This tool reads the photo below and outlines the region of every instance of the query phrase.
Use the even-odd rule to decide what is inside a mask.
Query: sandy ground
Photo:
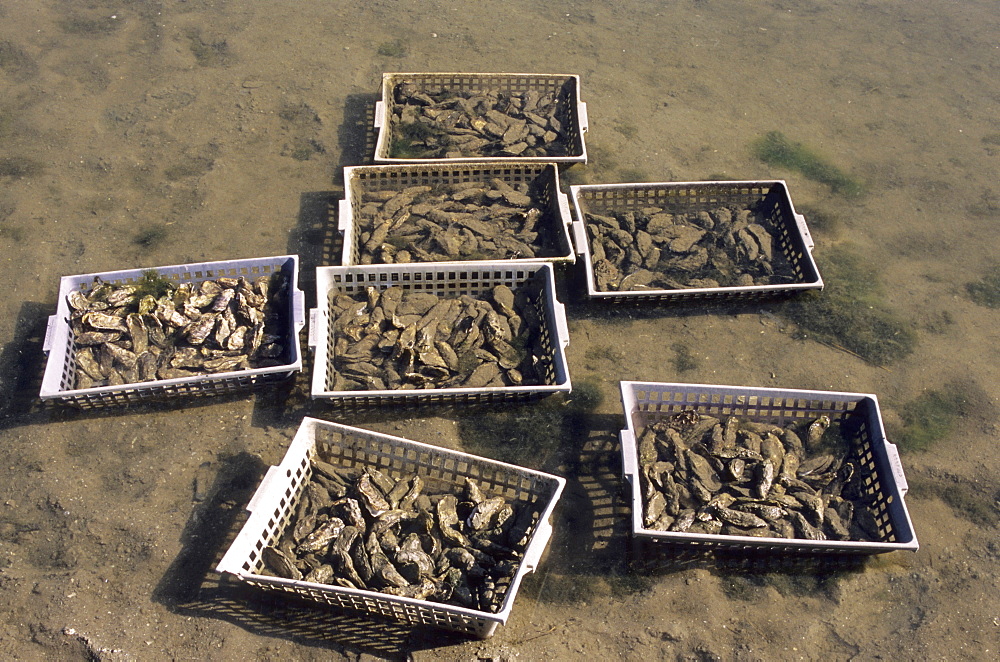
[[[3,659],[413,659],[417,660],[610,659],[992,659],[1000,645],[998,510],[998,312],[969,301],[965,288],[997,264],[1000,20],[990,0],[907,2],[505,2],[391,1],[278,3],[9,0],[0,3],[0,444],[0,652]],[[311,269],[338,261],[331,205],[342,195],[340,167],[368,159],[365,130],[383,71],[530,71],[580,74],[589,113],[591,164],[566,175],[579,182],[686,181],[712,176],[788,179],[796,206],[828,221],[812,226],[819,264],[833,247],[847,247],[875,269],[889,308],[914,325],[915,353],[883,368],[795,334],[763,305],[698,310],[610,311],[581,302],[579,271],[559,273],[570,316],[569,364],[579,394],[497,414],[497,427],[531,424],[529,438],[483,435],[474,415],[437,413],[342,416],[308,399],[309,365],[296,382],[252,396],[92,413],[40,406],[37,397],[45,356],[41,347],[61,275],[298,252],[308,306],[316,305]],[[277,463],[304,414],[331,419],[551,471],[569,479],[548,555],[521,587],[511,619],[491,640],[473,641],[293,604],[222,582],[211,570],[239,526],[243,508],[268,465]],[[858,560],[696,557],[643,551],[630,544],[617,431],[624,425],[617,388],[620,378],[876,392],[888,423],[900,422],[902,406],[927,391],[962,387],[975,401],[944,438],[925,451],[904,453],[909,508],[921,549]],[[771,168],[751,156],[750,141],[774,129],[808,145],[867,184],[867,195],[852,201],[794,172]],[[696,367],[678,372],[677,345],[689,350]]]

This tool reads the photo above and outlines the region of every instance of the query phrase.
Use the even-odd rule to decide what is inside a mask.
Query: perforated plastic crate
[[[531,258],[520,255],[509,258],[530,262],[573,263],[576,257],[570,237],[571,214],[567,195],[560,191],[557,167],[551,163],[524,163],[498,161],[489,163],[430,164],[386,166],[354,166],[344,168],[345,198],[339,203],[338,226],[344,237],[342,265],[360,265],[363,248],[361,241],[362,228],[358,222],[365,192],[391,190],[400,192],[409,187],[422,186],[438,187],[453,184],[473,182],[488,184],[495,178],[512,185],[527,183],[531,188],[534,205],[543,212],[539,223],[550,244],[542,257]],[[505,255],[496,255],[486,259],[492,261],[506,259]],[[457,262],[469,263],[475,260],[453,260]],[[394,235],[389,234],[386,239],[390,242]],[[403,207],[403,211],[412,206],[408,204]]]
[[[176,284],[193,283],[225,277],[246,277],[250,280],[279,272],[285,274],[287,286],[287,329],[283,338],[287,363],[274,366],[215,373],[198,376],[78,389],[74,387],[77,368],[75,356],[76,346],[69,323],[71,309],[66,298],[74,290],[90,291],[96,277],[111,285],[125,285],[137,282],[147,269],[134,269],[61,277],[56,314],[49,318],[43,349],[48,355],[39,398],[85,408],[119,406],[142,401],[205,396],[245,391],[286,379],[302,368],[299,334],[305,322],[304,297],[298,286],[298,255],[279,256],[165,266],[154,268],[160,276]]]
[[[781,180],[757,180],[753,181],[720,181],[661,183],[636,183],[572,186],[570,195],[573,208],[573,243],[585,266],[589,297],[612,302],[667,302],[712,299],[734,299],[749,300],[779,296],[810,289],[822,289],[823,282],[811,253],[814,243],[803,216],[796,212],[785,182]],[[603,215],[615,212],[637,212],[646,208],[658,208],[667,213],[676,214],[704,211],[727,205],[734,205],[744,208],[757,207],[771,226],[774,251],[783,254],[792,272],[792,282],[766,285],[661,289],[600,290],[595,279],[593,253],[585,215],[589,213]]]
[[[627,427],[621,431],[624,475],[632,494],[632,528],[634,537],[647,541],[690,546],[814,553],[872,554],[901,550],[918,550],[918,542],[904,501],[907,485],[896,447],[886,439],[876,395],[854,393],[694,384],[622,381],[620,385]],[[870,510],[881,536],[880,541],[813,540],[662,531],[645,527],[643,521],[645,506],[641,485],[637,440],[647,426],[686,409],[724,419],[729,416],[782,426],[814,419],[825,413],[834,422],[847,422],[856,435],[848,458],[855,467],[855,481],[859,475],[865,490],[866,507]]]
[[[311,393],[313,399],[325,399],[334,404],[363,408],[372,406],[471,403],[492,403],[532,399],[558,392],[570,392],[571,384],[565,349],[569,342],[565,308],[556,298],[553,266],[548,263],[482,262],[459,265],[451,263],[338,267],[318,267],[316,276],[318,308],[310,312],[309,344],[315,354]],[[544,377],[544,384],[471,388],[422,388],[387,390],[333,390],[334,371],[332,367],[336,337],[333,321],[330,316],[329,301],[332,294],[362,295],[369,286],[382,290],[396,285],[408,290],[432,293],[440,297],[464,295],[480,296],[488,294],[496,285],[505,285],[516,291],[536,280],[541,283],[540,294],[533,302],[541,322],[539,341],[546,354],[536,368]]]
[[[375,163],[407,163],[432,161],[446,163],[513,160],[527,162],[585,163],[587,159],[584,135],[588,128],[586,104],[580,101],[580,79],[578,75],[557,74],[473,73],[383,73],[382,100],[376,103],[375,126],[378,132],[374,159]],[[393,123],[397,105],[394,93],[396,86],[404,82],[412,83],[419,88],[432,91],[477,92],[498,91],[509,95],[533,91],[544,95],[555,93],[565,110],[562,132],[569,145],[568,154],[559,156],[517,157],[491,157],[475,156],[448,158],[401,158],[393,156]]]
[[[535,570],[552,534],[551,515],[566,482],[563,478],[501,462],[349,426],[305,417],[280,465],[271,466],[248,505],[249,518],[216,569],[221,573],[230,573],[246,583],[272,591],[291,593],[312,601],[408,623],[444,628],[483,638],[491,636],[499,624],[507,623],[522,576]],[[499,610],[495,613],[418,599],[398,597],[384,593],[262,575],[262,549],[277,542],[296,511],[301,496],[312,475],[311,461],[315,456],[344,470],[361,472],[365,467],[376,468],[391,478],[399,479],[416,473],[424,480],[424,494],[446,493],[461,489],[465,478],[473,479],[484,492],[539,512],[519,567],[505,590]]]

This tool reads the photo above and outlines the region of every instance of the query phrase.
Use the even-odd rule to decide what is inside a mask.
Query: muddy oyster
[[[401,190],[387,189],[359,191],[360,202],[355,211],[355,238],[359,264],[372,264],[559,257],[570,250],[559,231],[562,227],[546,204],[548,194],[540,183],[510,182],[496,176],[488,181],[472,181],[434,186],[410,186]]]
[[[505,285],[497,285],[482,296],[462,295],[438,295],[393,285],[383,290],[372,287],[353,296],[332,292],[329,305],[334,335],[330,355],[331,391],[501,387],[546,383],[546,367],[551,361],[551,352],[544,344],[542,330],[543,320],[541,284],[530,281],[515,291]]]
[[[429,493],[418,474],[394,478],[372,467],[361,471],[342,469],[317,458],[312,463],[312,477],[303,490],[294,516],[274,543],[262,549],[262,573],[289,579],[381,592],[492,612],[500,611],[505,593],[517,571],[539,514],[534,506],[491,495],[473,479]],[[380,504],[375,508],[360,508],[360,504]]]
[[[637,446],[643,498],[644,526],[652,530],[761,537],[848,541],[878,541],[883,539],[871,511],[876,498],[858,471],[849,441],[826,414],[801,424],[783,427],[730,416],[725,421],[686,408],[646,427],[637,440]],[[803,434],[810,440],[807,446],[800,439]]]
[[[143,278],[158,291],[151,295],[139,287],[111,285],[96,278],[91,288],[72,291],[68,296],[71,311],[69,323],[74,342],[75,376],[74,388],[80,389],[136,383],[279,365],[287,352],[285,345],[287,280],[280,272],[251,281],[244,277],[207,280],[197,283],[174,283],[149,273]]]
[[[570,133],[571,117],[570,99],[556,91],[542,92],[533,89],[511,93],[496,89],[462,90],[404,81],[395,86],[389,157],[394,158],[525,157],[558,157],[570,155],[573,145]]]
[[[591,262],[596,290],[603,291],[736,287],[794,283],[796,278],[793,268],[778,242],[779,230],[759,209],[730,205],[689,213],[670,213],[659,207],[650,207],[633,211],[584,214],[591,251]]]

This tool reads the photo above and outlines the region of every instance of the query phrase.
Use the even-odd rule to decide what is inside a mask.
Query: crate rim
[[[870,393],[787,388],[771,387],[762,387],[746,385],[735,385],[686,382],[663,382],[643,380],[620,380],[620,388],[624,396],[627,388],[638,387],[677,387],[679,391],[685,388],[694,389],[714,389],[736,391],[753,391],[755,395],[761,393],[777,396],[797,396],[802,397],[808,395],[828,395],[835,396],[843,401],[870,399],[877,403],[877,395]]]
[[[636,189],[660,187],[670,187],[675,188],[690,186],[711,184],[728,185],[751,184],[781,184],[787,188],[787,181],[783,179],[749,179],[745,180],[701,180],[679,181],[633,182],[621,182],[601,184],[576,184],[569,187],[571,191],[577,190],[582,191],[600,189]]]
[[[186,269],[190,271],[208,270],[213,267],[217,267],[221,265],[231,265],[242,262],[254,262],[264,260],[278,261],[279,260],[299,262],[299,254],[285,254],[287,255],[259,256],[202,262],[181,263],[169,265],[148,266],[110,271],[65,275],[60,277],[60,284],[67,282],[77,283],[88,282],[80,279],[92,279],[98,276],[107,283],[107,277],[125,277],[135,274],[141,276],[143,272],[151,270]]]
[[[383,81],[390,80],[394,77],[405,76],[484,76],[507,77],[523,77],[527,76],[536,77],[561,78],[569,78],[580,79],[580,74],[560,73],[544,73],[542,72],[534,73],[493,72],[487,71],[476,72],[472,71],[452,72],[422,71],[411,71],[407,72],[383,72],[382,77]]]

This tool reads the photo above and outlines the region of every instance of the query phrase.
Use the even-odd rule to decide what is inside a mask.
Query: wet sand
[[[362,659],[468,660],[559,659],[992,659],[1000,645],[998,506],[998,311],[970,300],[967,285],[996,269],[1000,194],[995,176],[1000,156],[998,18],[992,2],[808,2],[552,3],[358,2],[238,3],[216,2],[0,2],[0,448],[0,657],[7,659]],[[339,261],[333,207],[342,194],[341,167],[366,162],[373,103],[384,71],[518,71],[580,74],[588,110],[590,163],[564,172],[564,183],[782,178],[810,224],[820,271],[837,249],[849,251],[877,276],[881,301],[916,337],[914,352],[876,367],[781,320],[769,303],[699,309],[611,310],[584,302],[579,269],[558,273],[570,320],[569,359],[575,394],[490,414],[419,412],[343,415],[308,399],[310,364],[294,382],[250,396],[86,412],[38,403],[46,326],[62,275],[298,253],[308,307],[316,306],[311,269]],[[519,591],[511,619],[490,640],[476,641],[292,603],[223,582],[211,570],[242,522],[242,511],[268,465],[277,463],[306,414],[543,469],[568,478],[549,552]],[[903,449],[909,508],[921,549],[862,559],[729,558],[654,553],[631,545],[617,433],[624,425],[618,391],[621,378],[876,393],[891,435],[904,429],[909,405],[928,392],[961,392],[961,410],[941,438],[923,450]],[[806,145],[866,185],[857,199],[753,157],[751,142],[775,129]]]

